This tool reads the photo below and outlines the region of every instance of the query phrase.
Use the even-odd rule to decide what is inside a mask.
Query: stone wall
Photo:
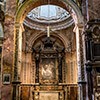
[[[10,83],[11,83],[12,75],[13,60],[13,56],[14,42],[14,22],[15,14],[16,0],[7,0],[6,3],[6,10],[5,14],[4,29],[4,38],[3,47],[1,48],[3,48],[2,52],[3,50],[2,55],[3,62],[2,67],[2,81],[3,79],[4,74],[10,74]],[[1,92],[1,96],[2,100],[11,100],[12,87],[11,84],[10,84],[4,85],[3,81],[2,83],[1,90],[2,90]]]
[[[88,5],[89,9],[88,7],[89,16],[89,20],[100,18],[100,0],[88,0]]]

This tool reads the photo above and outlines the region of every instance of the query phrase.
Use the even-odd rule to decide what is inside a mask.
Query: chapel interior
[[[0,0],[0,100],[100,100],[100,1],[98,0]]]

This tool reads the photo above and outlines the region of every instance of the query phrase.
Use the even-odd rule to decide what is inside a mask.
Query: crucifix
[[[50,37],[50,28],[51,27],[47,26],[47,37]]]

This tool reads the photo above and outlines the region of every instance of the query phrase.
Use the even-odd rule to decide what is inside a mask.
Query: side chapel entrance
[[[41,31],[38,31],[34,30],[34,35],[26,30],[23,24],[26,20],[28,18],[25,18],[29,11],[38,6],[42,5],[43,3],[48,4],[48,2],[37,3],[39,2],[39,0],[35,1],[36,0],[29,0],[28,2],[24,2],[22,5],[18,5],[20,6],[16,14],[15,31],[15,44],[14,67],[13,88],[13,100],[20,100],[18,99],[25,100],[76,100],[78,99],[81,100],[85,100],[86,99],[82,99],[86,97],[85,93],[85,87],[84,83],[85,79],[84,72],[84,62],[83,47],[84,35],[82,35],[83,31],[83,17],[77,5],[71,0],[63,0],[58,2],[60,3],[54,2],[49,2],[49,3],[60,6],[63,8],[67,5],[72,12],[74,11],[74,18],[73,15],[71,16],[74,20],[75,24],[74,23],[74,28],[72,28],[71,31],[74,29],[75,34],[73,35],[74,39],[74,44],[75,50],[68,54],[71,57],[69,57],[72,61],[73,62],[69,62],[69,58],[66,62],[66,55],[65,57],[66,51],[66,47],[69,51],[73,50],[68,48],[70,48],[70,42],[68,45],[67,42],[71,40],[66,39],[63,32],[62,31],[63,35],[54,33],[61,32],[59,30],[52,33],[50,37],[47,37],[45,32]],[[32,26],[31,26],[29,31],[33,30],[32,29]],[[27,35],[23,35],[24,33],[28,33]],[[28,39],[29,36],[33,38]],[[36,26],[34,28],[38,29]],[[72,73],[75,71],[77,73]],[[67,84],[68,80],[69,78],[69,84],[68,82]],[[27,26],[27,23],[24,24]],[[73,59],[70,58],[73,56]],[[27,5],[27,9],[26,11],[26,7]],[[75,84],[74,82],[73,80],[75,80]],[[68,71],[69,73],[65,72]],[[62,5],[66,4],[65,5],[65,6]],[[40,34],[43,33],[43,35]],[[33,26],[34,27],[35,23]],[[32,41],[35,40],[34,42]],[[73,77],[68,77],[71,76]],[[78,82],[79,84],[76,83]]]

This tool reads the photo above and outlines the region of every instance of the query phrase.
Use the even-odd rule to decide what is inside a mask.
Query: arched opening
[[[23,21],[28,13],[30,11],[34,8],[38,7],[39,6],[48,4],[48,1],[49,0],[46,0],[42,1],[44,0],[39,0],[35,1],[35,0],[34,1],[28,0],[30,1],[25,1],[25,2],[20,5],[22,6],[19,6],[19,8],[16,13],[16,22],[21,22],[19,23],[23,22]],[[54,0],[51,0],[49,3],[50,4],[59,6],[66,10],[67,10],[70,8],[68,7],[69,5],[71,9],[72,8],[74,10],[77,17],[77,21],[75,22],[82,24],[83,24],[84,20],[83,22],[83,17],[81,12],[79,8],[74,1],[70,0],[66,0],[60,1],[61,0],[57,1],[59,0],[52,1]]]
[[[69,11],[71,10],[70,14],[74,20],[74,24],[71,24],[69,27],[55,28],[53,31],[52,27],[50,30],[43,27],[45,26],[45,27],[50,25],[50,23],[47,23],[47,25],[43,23],[42,22],[41,29],[44,28],[44,30],[40,30],[35,27],[34,30],[30,25],[26,26],[26,25],[22,23],[27,20],[26,15],[27,17],[28,12],[37,7],[41,5],[48,4],[48,2],[45,2],[41,0],[34,1],[28,0],[30,1],[26,1],[20,5],[19,3],[19,8],[16,14],[15,27],[15,45],[16,43],[15,50],[15,59],[14,66],[15,70],[17,67],[17,71],[13,70],[18,74],[14,76],[14,80],[17,80],[19,83],[15,83],[18,85],[22,81],[21,87],[21,91],[26,91],[24,89],[31,91],[32,92],[26,92],[30,95],[25,96],[23,92],[21,93],[23,94],[20,98],[23,100],[23,98],[27,98],[26,99],[30,98],[34,100],[37,98],[40,100],[43,100],[43,95],[45,95],[44,99],[48,100],[50,100],[46,98],[51,97],[50,99],[59,100],[59,98],[62,98],[62,100],[67,100],[69,99],[74,100],[80,98],[84,95],[80,89],[83,88],[81,84],[84,80],[84,63],[82,59],[83,59],[83,48],[82,50],[83,42],[82,38],[83,26],[83,18],[81,13],[78,7],[73,1],[69,0],[58,1],[58,0],[53,1],[51,0],[50,4],[56,5],[61,7]],[[47,69],[48,74],[44,75],[47,72],[43,70],[46,69],[42,66],[46,65],[50,66],[50,62],[52,62],[53,69],[49,70]],[[78,87],[80,91],[79,96],[77,90],[78,92],[77,87]],[[37,22],[38,23],[34,23],[39,26],[41,24]],[[77,82],[79,82],[80,83],[80,87],[79,88]],[[54,74],[52,75],[54,76],[50,77],[50,73]],[[75,94],[72,98],[71,93]],[[62,23],[65,23],[61,21],[58,26]],[[26,38],[21,37],[23,32],[23,36]],[[55,27],[58,24],[56,23],[55,23]],[[68,92],[70,92],[70,95],[68,95]],[[75,33],[73,33],[73,28],[74,30]],[[65,71],[69,70],[68,73]],[[20,46],[23,45],[23,48]],[[50,34],[50,36],[46,35]],[[54,73],[51,72],[53,70]],[[31,89],[30,85],[32,85]],[[28,19],[27,24],[29,21]],[[56,67],[53,66],[56,65]],[[27,6],[27,11],[26,9]],[[49,68],[51,67],[46,67]],[[78,72],[78,77],[77,75]]]

